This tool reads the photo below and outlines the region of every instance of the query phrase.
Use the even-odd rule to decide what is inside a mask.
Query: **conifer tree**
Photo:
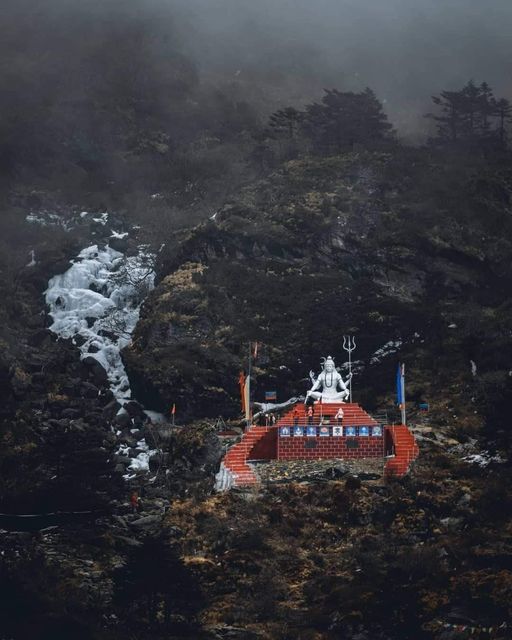
[[[393,128],[388,121],[381,104],[369,88],[360,93],[343,92],[333,89],[326,90],[321,102],[309,105],[306,110],[305,123],[305,129],[317,148],[323,152],[331,152],[338,153],[351,148],[356,144],[369,144],[376,141],[385,139]]]
[[[476,86],[471,79],[461,91],[463,119],[463,130],[467,137],[471,139],[477,137],[481,133],[483,124],[483,105],[484,103],[482,93],[480,88]]]
[[[440,107],[441,111],[441,115],[427,114],[427,116],[433,119],[437,124],[437,131],[439,139],[456,143],[460,139],[463,130],[465,110],[464,107],[464,97],[460,91],[442,91],[439,96],[432,96],[432,100],[436,106]]]
[[[287,107],[277,111],[270,116],[268,126],[270,137],[279,138],[283,137],[287,139],[292,140],[297,137],[303,114],[293,107]]]
[[[427,116],[435,120],[437,124],[437,142],[463,143],[473,145],[480,145],[499,140],[503,146],[506,141],[506,125],[512,120],[512,108],[509,102],[503,99],[497,100],[494,96],[492,89],[485,81],[478,86],[471,80],[460,91],[442,91],[439,96],[432,96],[433,103],[440,108],[440,114],[427,114]]]
[[[494,115],[496,107],[496,100],[494,96],[492,88],[484,81],[480,86],[480,93],[482,117],[482,125],[483,133],[486,134],[490,131],[490,118]]]
[[[494,114],[498,119],[498,128],[497,130],[499,139],[501,144],[505,145],[507,140],[506,125],[512,123],[512,104],[507,100],[503,98],[495,102],[494,109]]]

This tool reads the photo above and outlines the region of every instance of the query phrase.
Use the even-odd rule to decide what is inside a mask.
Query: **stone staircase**
[[[275,427],[251,425],[243,435],[241,441],[232,446],[226,454],[216,477],[216,489],[219,491],[227,490],[234,486],[249,486],[257,484],[258,480],[253,470],[247,462],[250,458],[253,451],[258,442],[262,441]]]
[[[395,456],[387,459],[384,472],[386,477],[402,477],[407,473],[412,463],[419,455],[419,448],[413,434],[406,425],[399,425],[395,426],[387,427],[387,430],[393,440],[395,452]]]

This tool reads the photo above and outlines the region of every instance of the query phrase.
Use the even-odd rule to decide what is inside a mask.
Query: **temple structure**
[[[287,407],[275,424],[250,424],[241,440],[230,448],[226,454],[217,477],[217,490],[226,490],[232,487],[258,484],[258,479],[252,461],[275,460],[296,460],[374,458],[382,458],[385,476],[404,476],[419,453],[418,446],[413,435],[405,424],[389,425],[380,423],[373,418],[356,403],[344,402],[348,397],[348,388],[335,367],[333,360],[330,356],[324,360],[322,372],[316,378],[311,371],[312,387],[303,399],[293,398],[291,402],[280,405],[266,404],[257,416],[259,421],[276,407]]]

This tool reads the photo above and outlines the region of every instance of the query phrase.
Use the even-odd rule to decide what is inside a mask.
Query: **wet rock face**
[[[317,369],[319,356],[332,353],[341,364],[347,355],[341,350],[340,335],[349,331],[359,336],[357,384],[360,401],[372,401],[376,394],[389,392],[392,381],[392,360],[375,356],[384,343],[401,339],[401,355],[430,373],[428,385],[414,390],[418,397],[445,389],[444,372],[463,370],[469,382],[468,360],[487,358],[480,340],[473,339],[485,325],[503,347],[505,335],[494,312],[483,313],[482,305],[497,308],[503,303],[503,287],[511,275],[503,267],[503,252],[512,255],[510,243],[496,237],[482,242],[484,220],[469,226],[457,218],[458,212],[425,211],[424,196],[415,186],[421,169],[409,168],[406,182],[398,158],[382,154],[350,154],[339,158],[290,162],[263,185],[246,188],[237,204],[220,213],[217,220],[174,239],[160,259],[157,287],[144,305],[132,345],[124,350],[123,357],[134,392],[148,406],[166,411],[175,401],[183,417],[236,415],[239,410],[237,379],[240,365],[245,361],[248,340],[259,340],[264,345],[256,365],[255,398],[262,397],[265,390],[276,389],[281,400],[306,390],[304,378],[311,367]],[[372,168],[372,188],[358,178],[362,165]]]
[[[92,383],[89,370],[80,363],[78,349],[69,341],[52,339],[36,345],[21,342],[17,355],[10,354],[9,368],[4,371],[6,381],[3,408],[2,437],[5,444],[0,453],[0,471],[4,480],[0,489],[0,510],[9,513],[40,513],[56,511],[104,510],[120,487],[120,478],[115,471],[111,455],[115,446],[115,439],[106,421],[102,417],[103,409],[112,401],[108,387]],[[12,390],[12,402],[9,401],[8,389]]]
[[[158,296],[151,295],[144,305],[145,317],[141,324],[144,328],[137,332],[132,345],[123,351],[123,358],[134,394],[148,407],[166,412],[176,403],[179,418],[194,416],[212,416],[233,413],[236,405],[233,398],[237,381],[224,378],[222,372],[228,369],[238,371],[237,358],[225,348],[219,334],[219,323],[214,323],[210,320],[207,304],[203,298],[204,292],[197,280],[201,275],[203,269],[201,265],[187,263],[174,274],[164,279]]]
[[[221,442],[214,428],[206,422],[199,422],[181,429],[168,431],[165,438],[160,437],[161,446],[165,456],[167,484],[173,495],[181,496],[193,493],[200,495],[207,495],[212,492],[214,484],[214,477],[218,470],[220,462],[224,452]],[[156,459],[151,463],[156,466],[160,462]]]
[[[18,316],[9,318],[2,326],[3,336],[7,338],[0,365],[2,388],[0,470],[3,480],[0,490],[0,510],[11,514],[28,513],[37,514],[56,511],[71,512],[83,510],[105,513],[121,485],[111,457],[115,444],[108,422],[103,419],[103,410],[112,400],[105,378],[80,362],[80,353],[70,340],[56,341],[44,326],[46,321],[43,290],[54,272],[49,269],[69,266],[61,257],[61,247],[47,255],[37,251],[39,261],[29,281],[21,283],[18,297],[11,304],[20,308]],[[69,250],[74,252],[75,246],[70,243]]]

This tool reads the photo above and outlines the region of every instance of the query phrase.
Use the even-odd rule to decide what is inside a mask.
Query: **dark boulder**
[[[361,488],[362,484],[361,479],[357,476],[351,475],[346,479],[345,484],[345,488],[348,490],[353,491]]]
[[[123,411],[123,412],[115,416],[114,421],[113,421],[116,426],[122,429],[127,428],[132,426],[132,422],[130,417],[127,413]]]
[[[71,408],[67,408],[62,410],[61,415],[63,418],[74,419],[78,418],[81,416],[81,412],[79,409]]]
[[[80,397],[80,387],[83,381],[79,378],[71,378],[62,384],[62,390],[66,395],[71,396],[75,396]]]
[[[82,361],[83,365],[85,366],[90,377],[94,383],[98,386],[108,385],[108,378],[107,373],[98,360],[91,356],[86,356]]]
[[[51,342],[53,338],[52,334],[48,329],[42,328],[30,334],[27,340],[29,345],[36,347],[41,347]]]
[[[325,470],[324,476],[329,479],[337,479],[346,476],[349,472],[348,468],[340,466],[333,466]]]
[[[80,389],[82,397],[91,399],[97,397],[99,393],[99,389],[93,384],[89,382],[85,381],[81,383]]]
[[[132,400],[124,405],[124,408],[130,417],[131,418],[139,417],[144,419],[146,417],[144,411],[143,407],[137,402]]]
[[[148,532],[151,531],[155,531],[160,528],[162,517],[155,515],[148,515],[133,521],[130,524],[131,527],[140,530]]]
[[[107,403],[102,409],[102,418],[109,421],[114,419],[121,406],[115,399]]]
[[[117,341],[119,336],[112,331],[111,331],[104,329],[100,329],[97,331],[97,335],[108,338],[109,339],[114,342],[116,342]]]
[[[126,252],[128,248],[128,239],[126,238],[110,238],[109,241],[109,246],[113,249],[122,253]]]

